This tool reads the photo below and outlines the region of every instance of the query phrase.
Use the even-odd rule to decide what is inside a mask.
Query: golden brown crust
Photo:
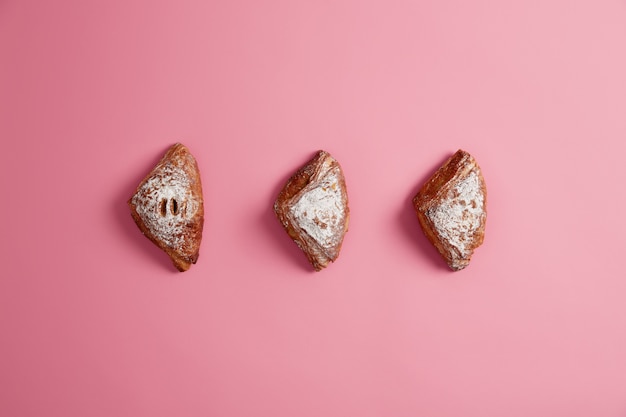
[[[189,269],[190,265],[197,262],[202,235],[204,219],[203,197],[200,174],[195,159],[184,145],[176,144],[169,148],[164,157],[141,182],[128,202],[132,217],[143,234],[156,245],[168,254],[176,268],[181,272]]]
[[[349,219],[348,199],[344,176],[339,164],[331,155],[324,151],[319,151],[311,160],[298,170],[288,181],[279,194],[274,205],[276,216],[288,234],[302,250],[316,271],[323,269],[331,262],[335,261],[339,255],[344,237],[348,229]]]
[[[487,195],[485,183],[480,169],[474,158],[467,152],[459,150],[443,164],[423,186],[413,199],[413,204],[422,229],[426,237],[437,249],[451,269],[460,270],[469,265],[473,251],[483,243],[487,211],[486,207]]]

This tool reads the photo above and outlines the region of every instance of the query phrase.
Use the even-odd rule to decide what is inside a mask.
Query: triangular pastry
[[[204,213],[202,189],[200,175],[195,158],[184,145],[178,143],[170,147],[162,159],[142,181],[137,188],[135,193],[128,202],[132,216],[142,233],[149,239],[168,254],[176,268],[181,272],[188,270],[191,264],[195,264],[198,258],[204,220]]]
[[[451,269],[456,271],[465,268],[469,263],[474,250],[483,243],[485,230],[486,216],[486,186],[479,167],[474,158],[467,152],[459,150],[443,164],[423,186],[412,201],[423,231],[430,242],[435,246]]]
[[[338,162],[328,153],[324,151],[319,151],[314,158],[297,171],[288,181],[275,202],[274,209],[277,217],[289,235],[302,250],[313,267],[318,271],[326,267],[330,262],[334,262],[338,257],[345,234],[348,230],[349,216],[348,199],[343,172]]]

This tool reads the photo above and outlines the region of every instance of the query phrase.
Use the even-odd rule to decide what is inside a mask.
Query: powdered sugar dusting
[[[182,246],[184,238],[184,227],[191,220],[199,207],[191,194],[189,179],[185,172],[182,168],[171,163],[167,163],[158,169],[149,177],[132,198],[132,202],[147,229],[157,238],[161,240],[164,244],[172,248],[178,248]]]
[[[428,210],[427,214],[437,231],[441,236],[443,240],[448,242],[453,248],[451,252],[453,259],[468,259],[474,248],[474,236],[476,232],[484,223],[485,214],[484,207],[484,196],[482,191],[480,173],[473,169],[469,174],[450,189],[440,204]]]
[[[343,235],[343,231],[346,218],[346,213],[343,202],[342,189],[340,185],[340,170],[338,166],[330,169],[329,164],[325,164],[324,169],[320,174],[321,181],[315,187],[303,193],[290,209],[293,218],[297,219],[298,226],[302,229],[324,249],[330,249],[336,246]]]

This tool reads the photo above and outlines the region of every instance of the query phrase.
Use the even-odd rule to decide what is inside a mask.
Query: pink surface
[[[0,300],[0,416],[261,416],[626,417],[626,282],[623,265],[626,237],[624,156],[626,133],[626,4],[623,0],[589,1],[242,1],[7,1],[0,1],[0,132],[4,158],[0,168],[2,232]],[[172,142],[183,141],[198,159],[204,184],[206,207],[205,235],[198,264],[185,274],[176,273],[166,256],[139,233],[125,204],[133,189]],[[487,236],[467,270],[450,273],[423,236],[409,203],[414,192],[439,164],[459,147],[472,152],[482,167],[489,193]],[[353,215],[339,260],[323,272],[313,273],[274,217],[270,206],[287,177],[319,148],[330,151],[344,167]]]

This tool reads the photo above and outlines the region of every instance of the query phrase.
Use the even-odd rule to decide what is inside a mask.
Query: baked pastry
[[[328,153],[324,151],[319,151],[312,160],[307,163],[292,176],[279,194],[274,205],[274,209],[277,217],[288,234],[302,250],[316,271],[323,269],[331,262],[335,261],[339,255],[344,237],[348,229],[349,219],[348,197],[343,172],[338,162]]]
[[[483,243],[485,230],[486,216],[486,186],[479,167],[474,158],[467,152],[459,150],[443,164],[423,186],[412,201],[423,231],[430,242],[435,246],[451,269],[457,271],[466,267],[469,263],[474,250]]]
[[[132,216],[142,233],[150,240],[169,255],[175,267],[181,272],[188,270],[191,264],[195,264],[198,258],[204,222],[204,212],[201,179],[196,160],[184,145],[177,143],[169,148],[164,157],[141,182],[128,202]]]

